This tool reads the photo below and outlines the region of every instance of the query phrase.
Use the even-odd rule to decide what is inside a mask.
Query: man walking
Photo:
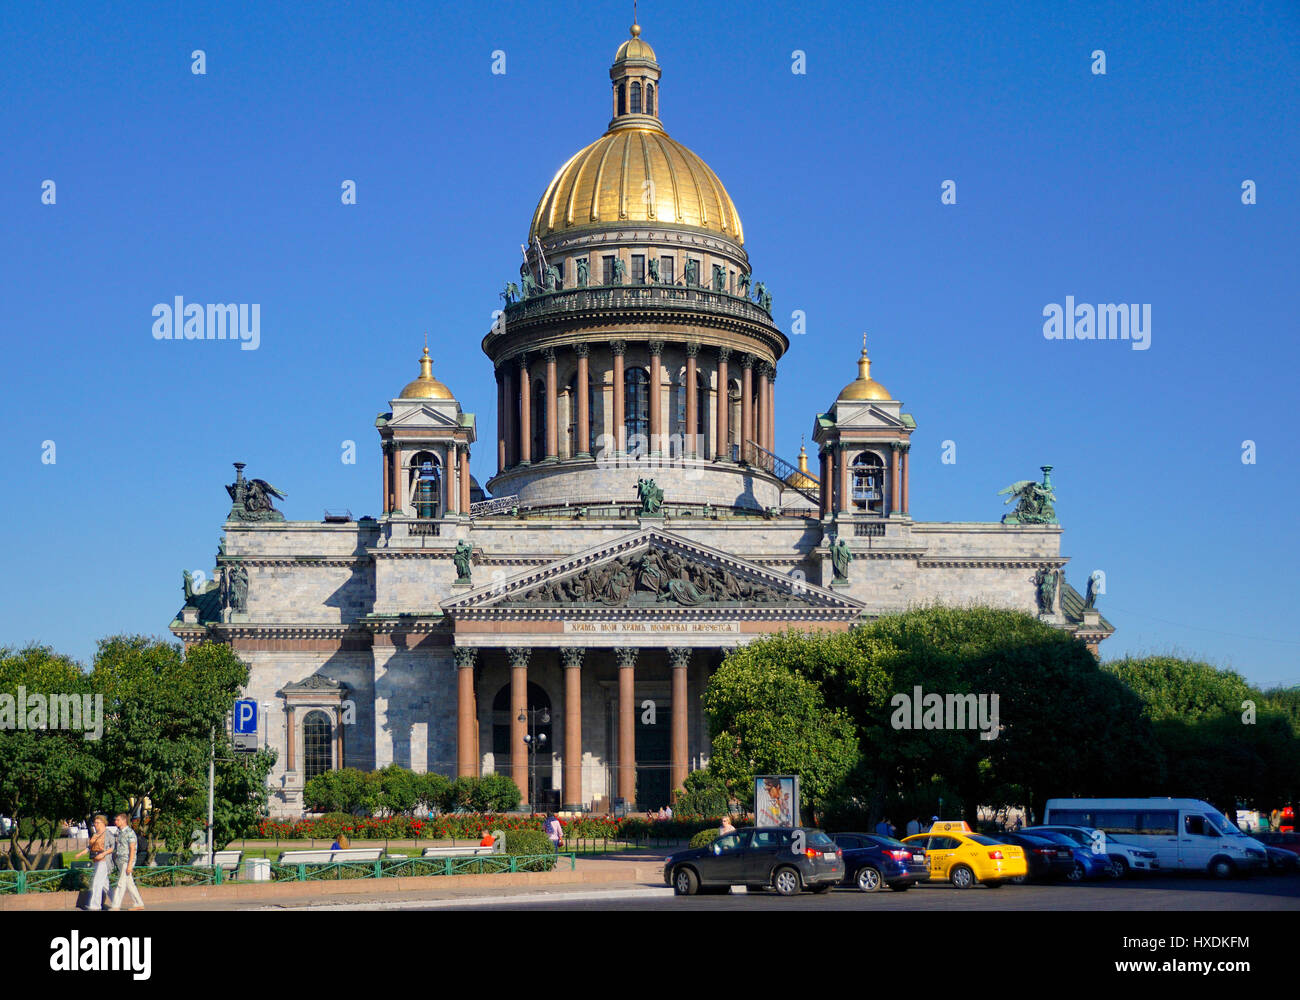
[[[118,813],[115,820],[118,831],[114,859],[120,872],[118,883],[113,893],[110,910],[120,910],[123,896],[129,891],[134,903],[131,910],[142,910],[144,906],[133,877],[137,854],[138,838],[130,826],[126,813]]]

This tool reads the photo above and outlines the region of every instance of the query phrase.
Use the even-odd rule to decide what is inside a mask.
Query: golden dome
[[[805,447],[801,442],[801,449],[799,455],[799,471],[792,473],[786,477],[785,482],[792,486],[806,489],[819,487],[819,482],[810,476],[808,466],[808,458]]]
[[[556,174],[536,208],[528,240],[588,227],[628,224],[684,225],[715,232],[743,245],[743,229],[735,206],[718,177],[695,153],[669,137],[662,129],[648,126],[614,128],[572,157]]]
[[[865,343],[858,362],[859,372],[857,379],[847,385],[839,394],[837,399],[854,401],[877,400],[892,400],[892,396],[885,387],[870,377],[870,362]]]
[[[404,387],[397,398],[406,399],[454,399],[450,390],[432,375],[431,368],[432,362],[426,345],[420,360],[421,371],[420,375]]]
[[[615,63],[631,59],[647,60],[651,62],[656,62],[656,56],[653,49],[645,42],[639,39],[641,29],[639,24],[633,24],[630,29],[632,37],[620,45],[616,53]]]

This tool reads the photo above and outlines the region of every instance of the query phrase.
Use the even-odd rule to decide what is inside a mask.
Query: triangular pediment
[[[659,528],[648,528],[471,592],[442,606],[453,617],[489,612],[521,613],[551,611],[569,614],[597,614],[615,609],[683,613],[707,613],[725,609],[839,613],[852,618],[864,607],[858,601],[805,581],[799,576],[779,573]]]
[[[460,426],[459,416],[456,412],[455,403],[450,401],[423,402],[418,405],[400,405],[408,401],[396,401],[393,416],[386,422],[389,428],[408,428],[452,430]]]

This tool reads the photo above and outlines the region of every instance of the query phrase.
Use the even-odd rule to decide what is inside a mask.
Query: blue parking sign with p
[[[254,735],[258,732],[257,717],[257,703],[253,700],[239,700],[235,702],[234,719],[234,734],[239,735]]]

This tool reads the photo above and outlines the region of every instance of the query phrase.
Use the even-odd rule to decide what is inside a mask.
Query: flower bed
[[[480,840],[485,832],[503,830],[507,833],[520,830],[542,831],[544,815],[459,813],[424,818],[410,816],[368,817],[334,814],[291,821],[264,819],[258,824],[258,839],[289,840],[331,840],[342,834],[353,840],[451,839]],[[561,821],[566,838],[620,840],[624,841],[687,840],[701,830],[718,826],[718,818],[694,817],[675,817],[670,820],[649,820],[643,817],[582,816]]]

